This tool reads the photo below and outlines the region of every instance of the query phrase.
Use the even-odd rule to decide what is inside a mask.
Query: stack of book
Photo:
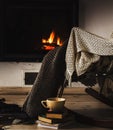
[[[71,114],[66,111],[62,113],[58,113],[48,112],[44,114],[38,116],[38,120],[36,121],[37,125],[37,127],[49,128],[53,129],[66,128],[70,128],[74,123],[75,125],[75,116]]]

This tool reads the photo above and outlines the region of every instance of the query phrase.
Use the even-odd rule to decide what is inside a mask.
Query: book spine
[[[46,114],[46,117],[49,118],[62,119],[64,117],[62,115],[52,114]]]
[[[52,120],[48,118],[42,117],[40,117],[39,115],[38,120],[43,121],[48,123],[52,123]]]

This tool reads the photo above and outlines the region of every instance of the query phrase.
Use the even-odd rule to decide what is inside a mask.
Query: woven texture
[[[73,27],[71,31],[70,35],[66,52],[66,67],[67,65],[66,74],[68,80],[70,78],[71,81],[71,77],[74,71],[76,71],[77,75],[79,76],[85,73],[90,65],[95,62],[99,61],[101,55],[102,56],[113,55],[113,41],[106,39],[103,38],[88,32],[79,28]]]
[[[67,44],[67,40],[63,45],[64,46],[56,48],[53,50],[48,52],[44,58],[42,62],[41,68],[39,74],[38,74],[31,91],[25,101],[23,107],[23,109],[28,115],[29,116],[34,118],[38,116],[38,114],[43,112],[45,109],[41,104],[41,100],[44,100],[50,97],[56,97],[59,89],[62,85],[64,81],[65,77],[65,72],[66,68],[65,63],[65,53]]]

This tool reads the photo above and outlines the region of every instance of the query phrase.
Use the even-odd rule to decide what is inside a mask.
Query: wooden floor
[[[110,107],[95,99],[89,95],[85,93],[84,89],[86,88],[78,87],[80,88],[66,88],[64,92],[63,97],[64,97],[66,98],[66,102],[65,106],[70,109],[76,112],[93,117],[106,118],[113,118],[113,108]],[[6,88],[0,87],[0,98],[4,98],[6,99],[6,103],[14,103],[19,105],[22,106],[27,96],[31,89],[31,87],[11,87],[4,87]],[[5,126],[5,130],[7,129],[10,130],[47,130],[43,128],[38,128],[36,124],[30,125],[24,125],[20,124],[22,125],[15,125]],[[107,128],[103,128],[84,124],[80,123],[77,123],[76,127],[71,129],[72,130],[111,130]]]

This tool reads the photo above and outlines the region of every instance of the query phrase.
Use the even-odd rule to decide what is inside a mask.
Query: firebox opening
[[[46,54],[48,53],[49,49],[47,50],[43,50],[42,43],[42,38],[48,38],[52,30],[54,30],[57,35],[61,38],[62,42],[63,42],[69,38],[70,31],[73,26],[78,26],[78,0],[9,0],[5,0],[5,2],[1,2],[1,33],[0,38],[1,36],[0,51],[0,60],[9,61],[30,61],[32,62],[37,61],[41,61],[45,55]],[[55,49],[54,48],[53,45],[51,48]]]

